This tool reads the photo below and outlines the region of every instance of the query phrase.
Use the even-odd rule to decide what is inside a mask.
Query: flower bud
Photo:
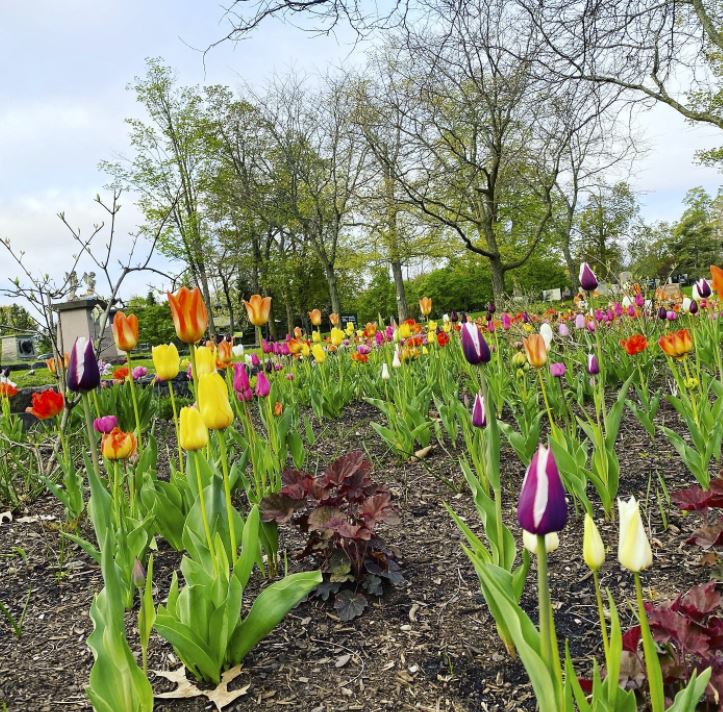
[[[593,519],[587,512],[584,521],[583,550],[583,557],[586,564],[592,571],[598,571],[605,561],[605,547],[598,529]]]

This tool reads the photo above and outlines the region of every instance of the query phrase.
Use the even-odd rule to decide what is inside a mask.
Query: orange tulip
[[[46,365],[51,374],[55,375],[60,367],[60,359],[56,357],[45,360]],[[65,352],[63,359],[64,367],[67,371],[69,364],[69,354]]]
[[[232,343],[225,339],[219,343],[217,349],[217,359],[216,364],[219,369],[227,368],[231,366],[233,357],[232,348]]]
[[[338,326],[340,321],[340,319],[339,314],[333,312],[329,314],[329,319],[330,323],[334,326]]]
[[[723,268],[714,265],[710,265],[710,270],[714,289],[718,295],[718,296],[723,301]]]
[[[296,326],[298,327],[294,327],[294,337],[298,340],[302,339],[303,332],[301,328],[301,327]]]
[[[0,397],[11,398],[18,394],[19,390],[13,382],[9,380],[0,377]]]
[[[431,313],[432,309],[432,299],[428,297],[423,297],[419,299],[419,305],[422,315],[427,316]]]
[[[138,320],[136,314],[130,314],[127,316],[122,312],[118,311],[115,315],[112,324],[112,330],[115,343],[118,349],[122,351],[129,352],[133,350],[137,346],[138,340]]]
[[[302,342],[297,338],[293,338],[295,339],[290,339],[287,343],[289,351],[292,355],[296,355],[300,353],[302,349]]]
[[[548,356],[547,349],[544,338],[539,333],[534,333],[522,340],[529,364],[535,368],[541,368],[547,361]]]
[[[31,414],[41,421],[56,416],[61,413],[64,407],[64,398],[61,393],[52,389],[39,392],[32,393],[32,406],[26,408],[26,412]]]
[[[103,435],[101,446],[102,453],[104,457],[110,460],[128,459],[136,450],[137,446],[136,436],[132,433],[125,432],[116,426],[111,432]]]
[[[318,309],[314,309],[308,312],[309,319],[312,325],[317,327],[321,325],[322,317],[321,311]]]
[[[257,294],[251,296],[248,301],[242,300],[246,310],[248,319],[255,327],[261,327],[268,323],[271,305],[271,297],[264,297]]]
[[[186,344],[194,344],[201,339],[208,325],[208,314],[200,291],[197,287],[191,290],[183,285],[175,294],[167,293],[168,300],[172,315],[176,332],[179,339]]]
[[[658,344],[665,354],[674,358],[682,358],[693,350],[693,344],[691,336],[687,329],[682,329],[676,331],[670,332],[660,337]]]

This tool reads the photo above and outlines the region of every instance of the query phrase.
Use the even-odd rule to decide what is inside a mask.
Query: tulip
[[[233,387],[235,391],[240,392],[250,389],[250,383],[245,364],[241,363],[234,364],[234,370]]]
[[[483,394],[478,393],[475,398],[472,410],[472,425],[478,428],[482,428],[486,427],[486,414],[485,403]]]
[[[322,337],[320,331],[316,330],[314,330],[311,335],[313,344],[314,343],[319,343],[322,341]]]
[[[203,449],[208,443],[208,431],[203,419],[199,410],[193,407],[182,407],[180,413],[180,425],[179,430],[181,447],[187,451],[195,451]]]
[[[134,586],[140,590],[144,588],[146,579],[146,573],[144,568],[140,560],[136,559],[133,566],[132,570],[132,574],[131,578]]]
[[[232,347],[232,353],[235,358],[239,358],[243,357],[244,353],[244,348],[243,344],[239,344]]]
[[[698,302],[694,299],[689,302],[688,311],[691,315],[696,315],[699,309]]]
[[[331,324],[335,327],[339,325],[340,319],[339,314],[334,312],[333,312],[329,314],[329,320]]]
[[[523,529],[522,534],[522,539],[524,548],[534,555],[538,555],[537,536]],[[544,540],[546,553],[554,552],[559,546],[559,537],[557,532],[552,532],[545,535],[545,539]]]
[[[539,334],[533,334],[523,339],[523,344],[529,364],[535,368],[540,368],[547,362],[548,354],[547,347],[544,338]]]
[[[552,452],[541,444],[528,466],[522,486],[517,511],[518,521],[521,527],[531,533],[541,535],[562,530],[567,522],[567,509],[564,490]]]
[[[581,313],[577,313],[574,324],[576,329],[581,329],[585,328],[586,324],[585,316]]]
[[[385,381],[389,381],[391,377],[389,369],[387,364],[383,362],[381,369],[381,379]]]
[[[491,357],[490,349],[477,325],[470,322],[464,322],[461,328],[461,342],[464,355],[469,364],[476,365],[489,362]]]
[[[59,392],[52,389],[48,389],[39,393],[35,392],[32,395],[32,406],[26,408],[26,412],[32,415],[39,420],[45,420],[56,416],[61,413],[64,407],[64,396]]]
[[[343,331],[335,326],[331,329],[330,336],[330,340],[331,344],[337,347],[343,343],[345,336]]]
[[[598,529],[593,519],[589,513],[585,513],[584,523],[583,548],[583,557],[586,564],[591,571],[596,572],[600,569],[605,560],[605,547]]]
[[[635,296],[635,302],[636,306],[640,307],[644,306],[645,302],[645,300],[642,294],[643,293],[638,292]]]
[[[257,377],[255,392],[257,397],[262,398],[267,397],[270,392],[270,384],[266,376],[263,372],[260,372]]]
[[[171,343],[166,345],[160,345],[152,347],[152,357],[157,379],[163,381],[173,380],[178,374],[180,369],[180,358],[175,344]]]
[[[208,326],[208,313],[198,286],[191,290],[183,285],[175,294],[167,293],[168,300],[177,336],[183,342],[187,344],[194,344],[201,339]]]
[[[677,315],[675,311],[671,310],[668,310],[666,314],[666,319],[669,321],[674,321],[677,319]]]
[[[587,354],[587,371],[589,375],[593,376],[599,374],[600,370],[598,362],[596,355],[592,354]]]
[[[553,338],[553,332],[551,327],[549,323],[545,322],[540,327],[539,332],[544,340],[546,349],[549,351]]]
[[[673,358],[682,358],[693,350],[693,344],[690,332],[686,329],[676,330],[678,331],[669,332],[661,336],[657,342],[665,354]]]
[[[120,460],[127,459],[136,451],[137,445],[135,434],[122,431],[119,427],[115,427],[109,432],[104,434],[101,443],[101,449],[103,456],[109,460]]]
[[[325,362],[327,355],[322,345],[317,343],[312,346],[311,352],[313,356],[316,363],[321,364]]]
[[[695,282],[692,289],[693,297],[700,299],[705,299],[711,296],[712,291],[709,283],[705,278],[701,278]]]
[[[502,326],[505,331],[510,329],[511,327],[511,319],[510,315],[506,312],[502,312],[504,313],[501,316],[501,322]]]
[[[570,335],[570,331],[566,324],[562,323],[560,323],[558,328],[558,332],[561,337],[567,337]]]
[[[130,314],[126,317],[123,312],[120,311],[115,314],[112,324],[112,331],[114,340],[116,345],[119,350],[126,352],[132,351],[137,346],[138,340],[138,320],[136,314]]]
[[[431,313],[432,307],[432,299],[428,297],[423,297],[419,299],[419,303],[420,311],[422,315],[427,316]]]
[[[395,368],[400,368],[402,364],[401,365],[400,355],[398,350],[395,350],[394,355],[392,362],[392,367]]]
[[[71,391],[84,393],[92,390],[100,385],[100,373],[92,342],[85,337],[77,337],[70,353],[70,360],[67,378],[67,385]]]
[[[224,339],[218,344],[216,356],[216,364],[217,368],[224,369],[231,366],[233,357],[232,348],[232,343],[228,340]]]
[[[250,297],[248,301],[243,300],[249,322],[256,327],[262,327],[268,322],[270,313],[271,303],[271,297],[265,297],[255,294]]]
[[[560,378],[564,376],[566,372],[566,367],[564,363],[560,362],[550,363],[550,372],[552,376],[556,378]]]
[[[643,334],[632,334],[627,340],[621,339],[619,343],[630,356],[635,355],[643,352],[647,348],[648,344],[647,340]]]
[[[106,434],[118,427],[118,421],[115,415],[108,415],[94,419],[93,424],[94,430],[99,433]]]
[[[667,318],[667,310],[664,306],[660,306],[657,313],[659,319],[662,320],[666,320]]]
[[[201,376],[198,383],[198,405],[201,416],[206,427],[210,430],[222,430],[229,426],[233,420],[233,412],[229,402],[227,386],[222,376],[214,372]]]
[[[618,554],[618,560],[622,566],[633,573],[637,573],[651,566],[653,562],[652,551],[643,524],[639,508],[639,504],[633,496],[626,502],[618,498],[618,507],[620,524]]]
[[[11,398],[18,394],[19,390],[14,383],[4,376],[0,376],[0,397],[7,398]]]
[[[322,312],[317,308],[308,312],[308,316],[310,321],[312,325],[317,327],[321,325],[322,319]]]
[[[256,353],[252,353],[250,357],[250,364],[252,367],[256,367],[260,366],[261,363],[259,357]]]
[[[137,380],[144,377],[148,374],[148,369],[143,366],[138,366],[133,368],[131,372],[131,376],[133,380]]]
[[[204,375],[216,372],[216,356],[213,350],[206,346],[202,346],[195,349],[195,364],[197,372],[195,375],[196,379],[200,379]]]
[[[449,318],[452,323],[456,323],[459,319],[457,312],[455,310],[451,310]]]
[[[598,281],[596,276],[588,263],[584,262],[580,265],[579,278],[579,282],[583,290],[590,292],[594,291],[598,286]]]
[[[636,316],[635,306],[630,305],[627,309],[627,315],[632,318]]]

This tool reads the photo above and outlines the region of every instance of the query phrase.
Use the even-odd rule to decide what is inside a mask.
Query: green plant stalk
[[[218,569],[212,537],[208,520],[204,494],[203,491],[203,484],[201,476],[201,469],[198,460],[199,455],[196,451],[192,451],[191,456],[195,469],[199,501],[204,529],[210,554],[213,562],[214,570]]]
[[[177,445],[179,461],[179,470],[182,476],[184,473],[184,460],[183,453],[180,442],[180,432],[174,391],[171,380],[167,381],[172,411]]]
[[[138,405],[134,381],[132,373],[132,360],[130,350],[126,355],[128,367],[128,377],[130,385],[131,398],[133,407],[136,425],[136,435],[138,443],[138,449],[142,450],[142,438]]]
[[[84,414],[85,424],[85,428],[90,450],[92,463],[96,475],[100,480],[100,470],[98,450],[94,435],[93,421],[88,400],[90,396],[87,392],[81,395],[81,401]]]
[[[638,610],[638,616],[642,633],[646,671],[649,688],[652,712],[664,712],[664,701],[663,680],[657,653],[647,617],[644,605],[640,576],[638,572],[634,572],[634,577]]]
[[[192,369],[192,373],[193,393],[195,398],[197,392],[198,379],[196,357],[195,344],[189,344],[189,350],[191,359]]]
[[[547,553],[545,543],[545,536],[537,534],[537,561],[538,583],[538,610],[542,657],[549,670],[552,671],[552,649],[550,625],[551,619],[551,606],[548,579]]]
[[[597,606],[602,638],[604,654],[607,666],[610,667],[609,655],[610,653],[609,641],[605,616],[604,611],[598,574],[597,571],[593,571],[593,577]]]
[[[113,506],[116,523],[116,526],[120,529],[121,518],[120,511],[120,496],[121,492],[120,483],[120,464],[118,460],[113,461],[113,475],[112,490]]]
[[[548,398],[541,369],[537,369],[537,374],[549,423],[551,431],[553,435],[556,433],[556,426],[554,422],[550,407]]]
[[[235,567],[237,556],[236,550],[237,546],[233,514],[233,507],[231,497],[227,450],[224,431],[219,429],[217,432],[221,457],[221,462],[224,486],[224,490],[226,505],[229,530],[232,565]]]

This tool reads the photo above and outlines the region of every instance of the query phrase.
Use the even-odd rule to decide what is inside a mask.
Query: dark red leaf
[[[272,494],[262,499],[260,507],[262,520],[265,522],[272,522],[283,523],[290,520],[296,510],[300,508],[304,503],[283,494]]]
[[[715,547],[723,547],[723,515],[716,522],[710,525],[701,527],[693,532],[693,536],[686,540],[686,543],[697,545],[705,549],[709,549]]]
[[[641,627],[638,625],[631,628],[622,635],[622,646],[623,650],[632,653],[636,653],[641,639]]]
[[[358,450],[347,454],[339,458],[330,465],[320,479],[325,484],[338,486],[358,472],[367,473],[371,470],[371,463],[366,459],[363,451]]]
[[[346,520],[344,513],[337,508],[321,506],[313,510],[309,516],[308,521],[308,527],[310,531],[319,531],[327,529],[337,522]]]
[[[400,519],[397,511],[391,504],[391,495],[385,492],[371,496],[362,503],[359,513],[369,529],[373,529],[378,523],[385,522],[393,525],[399,523]]]
[[[696,620],[700,620],[706,617],[711,613],[721,610],[721,594],[717,591],[715,582],[709,582],[694,587],[677,598],[672,605],[672,609],[686,614]]]
[[[355,593],[350,590],[346,589],[336,594],[334,603],[334,607],[342,621],[346,622],[361,615],[368,604],[366,597],[360,593]]]

